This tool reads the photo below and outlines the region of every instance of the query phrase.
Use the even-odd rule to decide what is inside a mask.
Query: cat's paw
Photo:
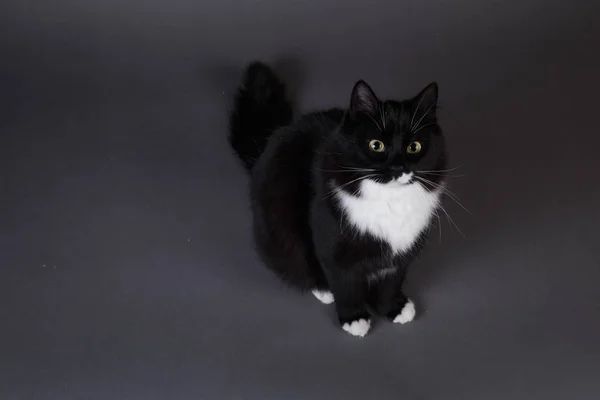
[[[371,323],[369,319],[359,319],[351,322],[344,323],[342,326],[343,330],[349,333],[354,336],[363,337],[367,334],[370,329]]]
[[[411,300],[407,300],[406,304],[405,304],[400,313],[395,316],[393,320],[394,323],[398,323],[405,324],[412,321],[414,318],[416,314],[416,312],[414,304]]]
[[[334,298],[333,294],[329,291],[319,290],[313,290],[312,293],[318,300],[324,304],[330,304],[334,302]]]

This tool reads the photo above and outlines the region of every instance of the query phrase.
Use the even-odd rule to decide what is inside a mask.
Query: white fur
[[[334,302],[334,298],[333,294],[329,291],[327,291],[313,290],[312,293],[316,298],[324,304],[330,304]]]
[[[413,172],[407,173],[409,174],[403,173],[398,179],[397,177],[397,182],[401,183],[402,184],[407,184],[411,181],[413,176]]]
[[[354,227],[361,233],[368,233],[388,243],[395,254],[405,252],[411,248],[415,241],[428,225],[440,201],[440,191],[426,191],[420,183],[408,184],[412,177],[412,173],[403,175],[395,181],[383,184],[369,179],[361,180],[358,195],[353,195],[338,189],[336,194],[344,211],[346,216]]]
[[[395,317],[393,321],[394,323],[398,323],[405,324],[412,321],[414,318],[416,314],[416,312],[414,304],[411,300],[408,300],[406,304],[404,306],[401,312]]]
[[[367,334],[370,329],[370,320],[362,319],[351,322],[353,323],[345,323],[342,327],[344,330],[354,336],[363,337]]]

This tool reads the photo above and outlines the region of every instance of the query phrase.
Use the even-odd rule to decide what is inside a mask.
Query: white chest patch
[[[368,233],[388,243],[395,254],[408,251],[428,225],[440,201],[440,195],[439,191],[428,192],[419,183],[405,184],[402,176],[398,181],[382,184],[368,179],[361,181],[358,195],[352,195],[340,190],[336,193],[346,217],[355,229],[362,233]]]

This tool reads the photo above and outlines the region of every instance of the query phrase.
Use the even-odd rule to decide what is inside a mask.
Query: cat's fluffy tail
[[[292,120],[293,114],[291,102],[287,99],[285,87],[271,68],[260,62],[254,62],[247,67],[244,76],[243,81],[236,95],[230,117],[229,126],[230,133],[229,140],[231,145],[248,171],[252,169],[256,161],[266,147],[268,138],[276,128],[289,124]]]

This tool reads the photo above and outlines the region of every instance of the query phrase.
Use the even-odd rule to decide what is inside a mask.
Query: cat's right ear
[[[349,114],[352,119],[355,119],[359,114],[363,113],[372,116],[372,117],[378,115],[380,103],[374,92],[367,83],[361,80],[355,84],[352,92],[349,110]]]

